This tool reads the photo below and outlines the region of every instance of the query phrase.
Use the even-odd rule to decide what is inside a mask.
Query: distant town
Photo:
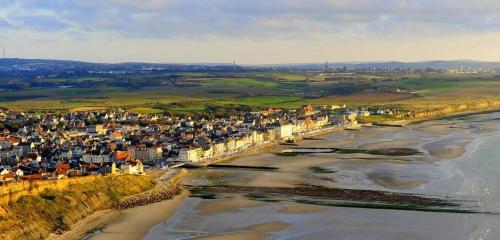
[[[13,181],[55,179],[100,174],[144,174],[144,168],[166,168],[174,165],[207,163],[239,154],[248,150],[277,143],[289,143],[298,138],[331,130],[358,127],[357,118],[372,115],[393,115],[399,111],[388,109],[351,109],[343,105],[325,105],[314,107],[309,104],[295,110],[287,110],[270,108],[255,112],[244,112],[224,118],[210,119],[196,119],[147,114],[135,114],[119,109],[91,112],[77,112],[43,113],[4,111],[0,113],[0,181],[4,183]]]

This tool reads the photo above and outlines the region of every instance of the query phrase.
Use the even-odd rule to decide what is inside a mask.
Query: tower
[[[236,60],[234,60],[233,63],[233,72],[236,72]]]
[[[325,62],[324,71],[325,73],[329,71],[329,66],[328,61]]]

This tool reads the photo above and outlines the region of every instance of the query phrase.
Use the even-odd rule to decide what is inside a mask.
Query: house
[[[13,147],[12,151],[15,155],[22,156],[25,154],[30,153],[32,149],[34,149],[35,146],[34,143],[22,142],[21,143]]]
[[[133,156],[132,152],[128,151],[116,151],[114,155],[114,159],[120,161],[128,161],[132,160]]]
[[[11,173],[9,170],[4,168],[5,169],[0,169],[0,176],[5,175]]]
[[[358,111],[358,116],[361,117],[366,117],[370,116],[370,112],[369,111],[361,110],[363,111]]]
[[[119,131],[113,131],[110,137],[110,139],[114,141],[118,141],[123,139],[122,133]]]
[[[92,153],[88,154],[84,154],[82,160],[83,162],[88,163],[104,163],[111,162],[113,158],[113,154],[109,153]]]
[[[16,177],[20,177],[24,176],[24,171],[20,170],[22,169],[17,169],[14,174],[15,174]]]
[[[68,175],[68,171],[69,171],[71,167],[70,164],[64,163],[57,163],[55,167],[56,167],[55,173],[59,176],[64,175]]]
[[[144,172],[144,168],[142,163],[140,160],[136,159],[135,161],[130,161],[125,163],[121,165],[120,170],[121,170],[123,174],[130,175],[136,175],[143,174]],[[110,171],[113,172],[113,171],[114,170]]]
[[[100,124],[98,125],[89,126],[87,129],[87,133],[92,136],[94,137],[96,136],[105,134],[107,131],[107,129],[103,126],[105,125]]]
[[[306,105],[302,106],[302,107],[298,109],[298,113],[302,116],[310,116],[314,114],[314,110],[312,106],[310,105]]]
[[[193,162],[195,163],[201,161],[202,157],[204,156],[204,152],[202,148],[184,148],[179,151],[179,155],[178,160],[184,162]]]
[[[137,147],[133,146],[128,148],[128,150],[132,153],[132,157],[135,158],[139,159],[145,162],[155,161],[159,160],[162,156],[163,154],[163,150],[161,146],[143,147]]]
[[[276,129],[276,135],[277,139],[286,140],[287,140],[293,137],[293,125],[289,124],[285,124],[283,125],[282,125],[277,128]]]

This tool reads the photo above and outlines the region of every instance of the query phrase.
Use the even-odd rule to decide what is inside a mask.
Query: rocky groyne
[[[182,184],[178,183],[167,183],[156,189],[146,192],[132,196],[118,203],[114,208],[118,210],[122,210],[134,207],[142,206],[162,201],[171,199],[177,195],[181,194],[183,190]]]

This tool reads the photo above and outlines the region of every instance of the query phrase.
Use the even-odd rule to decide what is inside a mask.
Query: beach
[[[500,128],[496,123],[489,123],[490,115],[475,115],[456,119],[437,120],[401,127],[372,126],[356,130],[347,130],[324,134],[298,142],[297,146],[277,145],[272,148],[228,160],[233,166],[270,167],[278,170],[262,170],[211,168],[192,169],[182,182],[187,186],[228,186],[232,189],[250,188],[258,192],[262,188],[295,188],[299,186],[319,186],[329,188],[363,189],[399,193],[454,196],[459,200],[466,199],[470,195],[460,193],[464,182],[463,169],[458,169],[481,143],[476,139],[494,136]],[[319,240],[334,233],[340,239],[353,239],[371,236],[375,239],[384,239],[408,235],[412,239],[466,239],[458,236],[481,236],[499,222],[497,217],[471,214],[423,212],[326,206],[318,203],[304,204],[304,197],[284,196],[277,194],[268,195],[257,193],[247,194],[232,190],[224,194],[218,193],[213,196],[207,193],[191,194],[186,192],[172,200],[125,210],[107,222],[102,230],[92,235],[88,239],[177,239],[181,238],[204,239],[274,239],[304,231],[302,237]],[[293,147],[310,148],[350,148],[372,150],[395,148],[409,148],[418,150],[419,154],[408,156],[385,156],[362,153],[328,153],[281,156],[276,154]],[[435,225],[452,229],[453,233],[442,233]],[[322,169],[331,171],[317,172],[310,169]],[[356,221],[362,224],[351,225]]]
[[[471,213],[459,213],[463,210],[494,212],[499,210],[493,202],[498,202],[500,193],[489,186],[489,195],[475,184],[484,184],[482,180],[468,182],[483,177],[494,183],[495,173],[486,175],[481,163],[478,170],[466,166],[474,161],[482,161],[484,143],[487,139],[497,137],[500,130],[500,123],[494,120],[498,113],[430,121],[400,128],[377,126],[328,134],[298,142],[297,146],[279,145],[270,151],[245,156],[231,160],[231,165],[272,167],[278,170],[218,169],[193,169],[185,179],[184,184],[196,190],[178,209],[172,216],[150,229],[143,239],[313,239],[324,239],[334,235],[338,239],[480,239],[497,239],[499,219],[495,214]],[[379,192],[389,192],[394,196],[405,194],[424,196],[431,198],[445,196],[449,199],[468,203],[452,208],[447,212],[438,212],[434,210],[386,209],[392,206],[376,205],[349,208],[344,201],[327,201],[313,197],[316,193],[307,191],[308,186],[321,186],[337,200],[337,195],[329,189],[361,189]],[[281,156],[276,153],[296,148],[333,148],[377,150],[382,149],[409,148],[417,150],[417,154],[405,156],[376,155],[364,153],[318,153]],[[303,192],[289,192],[300,187],[306,187]],[[348,197],[352,197],[356,191],[350,191]],[[482,193],[471,192],[469,188]],[[253,226],[266,226],[261,228],[253,228]]]
[[[189,195],[186,191],[177,196],[173,199],[147,205],[132,208],[121,211],[120,215],[107,223],[105,227],[96,234],[90,236],[86,239],[99,240],[117,239],[126,240],[132,240],[139,239],[147,233],[150,228],[168,218]]]

